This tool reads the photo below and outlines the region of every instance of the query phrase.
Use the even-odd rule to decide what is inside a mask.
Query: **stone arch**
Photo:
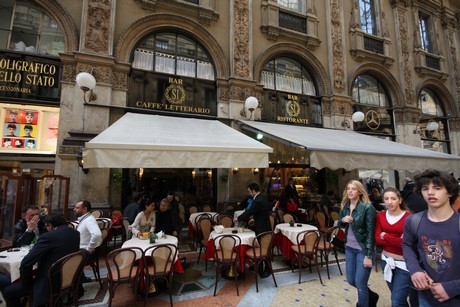
[[[377,79],[382,85],[385,89],[392,103],[392,107],[400,107],[405,106],[404,100],[404,96],[399,85],[399,84],[392,74],[383,66],[373,63],[368,63],[360,66],[353,70],[349,75],[349,87],[348,92],[351,98],[352,97],[352,93],[354,81],[358,76],[365,74],[371,75]]]
[[[303,65],[307,67],[312,77],[316,83],[318,92],[317,95],[332,96],[332,91],[331,86],[325,70],[319,60],[308,50],[299,45],[291,43],[277,43],[264,50],[257,58],[254,64],[254,79],[259,83],[264,65],[270,60],[283,56],[291,58],[296,60]]]
[[[60,26],[63,32],[65,43],[65,52],[68,53],[78,50],[79,38],[78,30],[73,20],[67,10],[55,1],[43,0],[33,0],[30,2],[41,8],[45,12],[49,15],[53,17]]]
[[[455,104],[454,100],[447,87],[438,80],[434,79],[425,79],[418,84],[416,88],[416,96],[418,102],[418,97],[423,89],[427,88],[431,90],[436,94],[443,106],[446,113],[445,116],[450,117],[459,117],[460,115],[459,111]]]
[[[178,31],[199,42],[206,49],[213,61],[216,71],[216,78],[228,78],[229,72],[229,68],[223,51],[219,44],[209,32],[202,26],[185,17],[169,14],[153,14],[139,19],[131,24],[120,36],[115,51],[115,58],[120,62],[129,63],[130,59],[131,53],[137,43],[145,36],[154,32],[161,31]]]

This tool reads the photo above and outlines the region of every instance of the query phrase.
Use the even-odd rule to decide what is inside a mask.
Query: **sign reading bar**
[[[60,65],[59,61],[28,55],[7,53],[0,53],[0,97],[52,101],[59,102]]]

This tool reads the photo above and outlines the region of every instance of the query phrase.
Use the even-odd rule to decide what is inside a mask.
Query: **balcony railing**
[[[383,41],[378,40],[367,36],[364,36],[364,48],[365,50],[381,54],[384,54],[384,45]]]
[[[306,18],[296,16],[285,12],[279,11],[279,27],[285,28],[291,30],[307,34],[306,19]]]
[[[425,55],[426,62],[426,66],[429,68],[435,69],[437,70],[441,70],[440,64],[440,60],[437,58],[427,55]]]

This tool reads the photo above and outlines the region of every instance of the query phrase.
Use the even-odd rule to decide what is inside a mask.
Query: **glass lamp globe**
[[[96,81],[93,75],[89,73],[85,72],[80,72],[76,77],[76,82],[79,87],[84,91],[92,90],[94,89],[96,85]]]

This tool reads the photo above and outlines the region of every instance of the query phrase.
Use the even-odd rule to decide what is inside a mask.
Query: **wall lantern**
[[[426,129],[428,131],[435,131],[439,129],[439,125],[435,120],[431,119],[427,122]],[[418,123],[416,127],[413,131],[414,134],[418,134],[422,135],[422,131],[420,127],[420,123]]]
[[[97,99],[97,95],[92,92],[96,85],[96,80],[92,74],[93,73],[81,72],[76,76],[76,82],[77,84],[84,93],[84,102],[87,103]]]
[[[257,98],[253,96],[249,96],[245,101],[243,109],[240,111],[240,115],[244,117],[246,120],[247,116],[246,110],[250,111],[250,115],[249,120],[251,120],[254,110],[257,108],[259,103]]]
[[[359,111],[358,111],[354,113],[353,112],[352,118],[353,122],[361,122],[364,120],[365,116],[363,112]],[[351,128],[350,122],[346,119],[341,122],[341,126],[345,128]]]
[[[233,171],[234,176],[235,175],[239,173],[239,168],[233,168],[232,173]]]
[[[259,169],[258,168],[254,168],[252,172],[253,172],[254,176],[255,175],[259,174]]]
[[[77,155],[77,161],[80,168],[82,169],[83,173],[87,174],[89,171],[89,169],[88,168],[84,168],[84,162],[82,150],[80,150]]]

